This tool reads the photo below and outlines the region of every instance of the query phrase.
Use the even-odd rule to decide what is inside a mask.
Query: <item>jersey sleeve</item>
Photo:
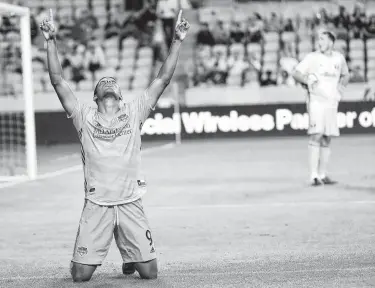
[[[296,66],[295,70],[303,74],[308,74],[310,72],[311,66],[311,62],[312,54],[307,54],[302,61]]]
[[[89,108],[87,105],[83,104],[81,104],[79,100],[77,100],[76,105],[71,115],[67,115],[67,118],[72,119],[74,125],[77,131],[81,130],[84,122],[85,116],[86,115]]]
[[[133,107],[139,115],[139,118],[142,123],[144,123],[148,117],[151,112],[155,110],[155,107],[152,106],[152,102],[150,98],[149,99],[148,89],[146,89],[143,94],[139,96],[134,100],[133,101],[132,105]]]
[[[347,63],[344,56],[342,54],[341,56],[342,60],[341,71],[341,76],[348,75],[349,73],[349,71]]]

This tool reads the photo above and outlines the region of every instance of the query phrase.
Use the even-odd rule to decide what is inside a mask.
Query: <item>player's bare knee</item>
[[[310,145],[319,146],[321,145],[321,140],[322,142],[323,135],[319,134],[312,134],[314,135],[310,135],[309,139],[309,143]]]
[[[137,263],[135,266],[141,278],[147,280],[156,279],[158,274],[158,270],[157,263],[156,259],[150,261],[142,263]]]
[[[97,266],[85,265],[77,263],[73,263],[71,264],[71,268],[70,270],[73,281],[74,282],[86,282],[90,280]]]
[[[323,136],[321,140],[321,146],[324,147],[329,147],[329,146],[331,142],[331,137],[327,136]]]

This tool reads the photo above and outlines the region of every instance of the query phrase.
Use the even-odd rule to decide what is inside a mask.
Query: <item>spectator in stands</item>
[[[351,30],[350,28],[351,37],[355,39],[359,39],[362,38],[363,34],[363,32],[366,22],[366,15],[365,13],[361,13],[361,9],[357,7],[356,7],[352,16],[351,17],[351,26],[350,24]]]
[[[374,38],[375,38],[375,15],[371,15],[367,23],[365,24],[364,29],[364,33],[365,39]]]
[[[353,67],[353,69],[350,69],[350,83],[360,83],[365,82],[365,78],[363,72],[363,68],[362,70],[361,66],[357,65],[358,66]]]
[[[227,45],[229,42],[229,34],[227,30],[224,26],[224,22],[220,20],[217,20],[212,30],[212,34],[215,42],[215,44],[222,44]]]
[[[246,43],[259,43],[263,40],[264,23],[261,17],[258,13],[255,13],[253,17],[249,17],[247,22],[246,39],[245,38]]]
[[[283,25],[283,32],[294,32],[295,30],[294,24],[291,18],[289,18],[285,21],[287,22]]]
[[[139,11],[133,13],[128,16],[121,25],[119,32],[119,43],[118,45],[120,58],[118,63],[121,63],[121,58],[122,53],[121,52],[123,48],[123,42],[126,38],[131,37],[138,40],[140,42],[145,39],[146,36],[152,36],[152,32],[151,35],[143,35],[146,33],[150,34],[150,22],[153,23],[157,20],[155,6],[153,2],[149,0],[145,5],[144,8]]]
[[[35,17],[32,13],[30,16],[30,26],[31,40],[33,45],[36,38],[40,32],[39,31],[38,22],[37,22]]]
[[[339,14],[333,18],[333,22],[334,26],[338,29],[337,33],[337,37],[340,39],[346,39],[346,32],[349,30],[350,26],[350,17],[346,10],[347,9],[343,6],[339,6]]]
[[[60,39],[71,38],[72,36],[72,32],[74,28],[75,24],[71,15],[69,14],[63,14],[59,23],[59,27],[58,29],[59,33],[58,35]]]
[[[113,13],[109,13],[107,20],[107,22],[104,27],[105,39],[108,39],[119,35],[119,31],[121,26],[116,17]]]
[[[158,19],[155,24],[155,28],[152,41],[152,45],[154,54],[154,62],[161,61],[163,64],[167,56],[168,50],[166,43],[165,38],[164,32],[161,20]]]
[[[177,0],[159,0],[157,4],[157,9],[156,9],[158,17],[162,20],[165,37],[166,37],[167,45],[168,47],[170,44],[173,36],[174,30],[173,32],[174,26],[174,20],[179,10],[179,4]]]
[[[4,35],[5,38],[9,33],[19,33],[20,31],[19,26],[17,22],[17,18],[16,15],[11,13],[9,16],[3,16],[2,20],[2,24],[0,28],[0,33]]]
[[[266,20],[265,30],[268,32],[278,32],[280,28],[280,20],[278,16],[275,12],[272,12],[271,15],[270,19],[267,22]]]
[[[78,17],[75,22],[72,32],[73,39],[86,46],[88,42],[92,37],[95,30],[99,28],[98,22],[97,18],[93,15],[93,11],[91,10],[90,10],[85,9],[81,10]]]
[[[71,67],[72,78],[71,79],[76,85],[76,91],[80,90],[79,87],[79,83],[87,78],[85,77],[84,72],[84,58],[85,50],[84,46],[80,45],[76,45],[74,48],[72,55],[69,58],[69,60]]]
[[[213,56],[207,63],[206,65],[208,72],[209,70],[208,76],[208,80],[212,81],[213,83],[217,85],[222,84],[226,84],[226,82],[228,74],[228,65],[226,59],[225,60],[226,56],[220,51],[217,51]]]
[[[96,83],[96,72],[104,67],[105,63],[105,57],[103,49],[98,43],[94,43],[95,39],[93,39],[93,41],[89,43],[87,49],[85,53],[85,66],[88,71],[90,71],[92,78],[92,86],[94,90]]]
[[[277,85],[277,80],[274,78],[276,78],[271,70],[268,70],[264,73],[260,73],[259,82],[260,86],[272,86]]]
[[[215,45],[215,40],[210,30],[209,31],[209,27],[208,23],[201,23],[201,26],[199,31],[197,34],[196,43],[199,45],[206,45],[211,46]]]
[[[239,51],[234,51],[232,55],[229,58],[227,63],[228,67],[228,71],[230,75],[240,75],[241,79],[241,86],[245,85],[244,84],[244,78],[246,71],[250,68],[250,64],[246,61]]]
[[[289,86],[295,86],[295,81],[292,75],[295,68],[299,62],[298,61],[295,54],[293,49],[294,47],[288,43],[286,43],[283,50],[282,50],[280,59],[279,63],[280,67],[280,75],[279,82],[280,82]]]
[[[245,43],[245,34],[241,26],[241,23],[233,21],[232,24],[230,31],[230,41],[232,44],[235,43]]]
[[[48,12],[47,8],[46,8],[43,6],[38,6],[36,9],[35,16],[35,20],[36,18],[37,23],[41,23],[42,21],[48,17]]]
[[[177,15],[180,9],[189,9],[190,5],[188,1],[184,0],[158,0],[156,7],[156,11],[158,18],[162,20],[164,33],[166,38],[168,48],[170,45],[173,37],[174,31],[174,22]],[[147,1],[152,5],[154,5],[155,0]]]

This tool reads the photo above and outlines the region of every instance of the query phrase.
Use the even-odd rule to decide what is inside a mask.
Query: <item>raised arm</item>
[[[182,18],[182,11],[180,11],[178,17],[175,30],[175,35],[170,48],[169,54],[163,65],[160,70],[156,78],[147,89],[150,103],[151,107],[154,107],[159,99],[163,92],[170,82],[174,73],[177,63],[179,55],[180,48],[182,43],[185,38],[190,27],[190,24],[186,20]]]
[[[350,80],[350,76],[348,66],[344,56],[342,56],[342,61],[340,77],[340,84],[342,87],[346,87],[348,84]]]
[[[40,27],[47,42],[47,47],[48,69],[51,83],[55,90],[64,109],[68,115],[72,115],[73,112],[77,104],[77,99],[73,93],[68,83],[64,80],[63,76],[62,69],[58,56],[56,41],[56,29],[54,24],[53,19],[52,9],[50,9],[50,14],[49,19],[45,19],[40,25]]]

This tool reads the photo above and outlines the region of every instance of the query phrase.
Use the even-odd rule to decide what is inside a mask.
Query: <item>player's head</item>
[[[325,30],[321,32],[320,31],[319,36],[318,43],[319,51],[323,53],[328,52],[332,50],[336,39],[335,35],[332,32]]]
[[[111,97],[118,101],[123,99],[122,98],[121,90],[114,77],[102,77],[98,82],[95,88],[94,92],[94,96],[93,100],[97,102],[105,99]]]

